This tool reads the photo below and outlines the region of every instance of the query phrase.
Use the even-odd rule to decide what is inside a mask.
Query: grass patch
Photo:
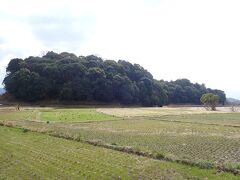
[[[71,109],[65,108],[67,109],[61,108],[62,109],[46,108],[23,108],[22,107],[20,111],[16,111],[15,109],[8,108],[10,109],[0,109],[0,120],[23,120],[40,121],[44,121],[48,123],[51,122],[81,122],[98,121],[102,121],[115,120],[120,118],[114,117],[116,116],[109,115],[99,112],[96,111],[96,109],[82,108],[84,109]]]
[[[20,130],[24,133],[28,132],[29,130],[25,128],[23,128]]]

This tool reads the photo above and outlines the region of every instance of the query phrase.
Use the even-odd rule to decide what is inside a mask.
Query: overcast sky
[[[238,72],[240,67],[240,0],[100,0],[43,0],[39,1],[29,0],[0,0],[0,81],[2,81],[5,75],[5,69],[11,58],[18,57],[25,58],[31,55],[37,56],[42,54],[43,52],[52,50],[58,52],[66,51],[75,53],[77,55],[87,55],[94,54],[100,56],[105,59],[111,59],[115,60],[122,59],[127,60],[133,63],[138,63],[151,72],[156,79],[173,80],[180,78],[187,78],[193,82],[204,83],[208,87],[221,89],[225,91],[228,97],[240,98],[240,85]]]

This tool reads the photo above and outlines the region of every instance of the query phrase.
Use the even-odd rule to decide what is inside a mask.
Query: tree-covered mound
[[[36,101],[50,99],[57,99],[67,101],[96,101],[127,104],[140,104],[146,106],[159,106],[170,103],[188,103],[199,104],[201,95],[208,92],[213,92],[219,95],[221,104],[225,101],[226,97],[223,91],[208,89],[203,85],[191,83],[188,79],[184,79],[168,82],[155,80],[151,74],[138,64],[132,64],[123,60],[116,61],[110,60],[104,60],[101,58],[93,55],[87,56],[77,56],[71,53],[64,52],[59,54],[53,52],[49,52],[41,57],[35,57],[31,56],[23,60],[18,58],[12,59],[9,63],[6,70],[7,74],[3,82],[5,86],[6,91],[17,99],[25,101]]]

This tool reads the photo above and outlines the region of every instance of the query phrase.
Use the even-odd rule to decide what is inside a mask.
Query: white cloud
[[[240,53],[240,26],[239,22],[240,18],[240,2],[236,0],[203,0],[199,1],[185,0],[180,1],[176,0],[130,0],[113,1],[109,0],[97,1],[98,0],[83,1],[72,0],[64,1],[35,1],[27,0],[23,1],[9,0],[1,3],[0,10],[0,35],[3,40],[2,45],[0,41],[0,52],[9,56],[20,56],[37,55],[44,50],[58,49],[60,51],[70,51],[79,55],[96,54],[109,59],[125,59],[135,63],[139,63],[153,74],[155,78],[160,79],[173,80],[179,78],[188,78],[194,82],[204,83],[211,88],[217,88],[225,90],[228,96],[232,96],[240,98],[240,85],[237,84],[238,80],[237,74],[239,65]],[[53,31],[48,30],[54,26]],[[41,24],[38,20],[42,20]]]

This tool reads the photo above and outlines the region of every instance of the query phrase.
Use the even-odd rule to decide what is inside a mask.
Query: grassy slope
[[[6,127],[0,127],[0,179],[72,179],[86,178],[95,179],[112,179],[120,177],[126,179],[135,179],[139,178],[144,179],[159,179],[163,177],[178,179],[184,179],[196,177],[203,179],[207,177],[210,179],[237,179],[240,178],[228,173],[216,173],[215,170],[202,170],[195,167],[190,167],[174,163],[159,161],[118,152],[77,142],[51,137],[47,135],[29,132],[24,133],[20,130]]]

